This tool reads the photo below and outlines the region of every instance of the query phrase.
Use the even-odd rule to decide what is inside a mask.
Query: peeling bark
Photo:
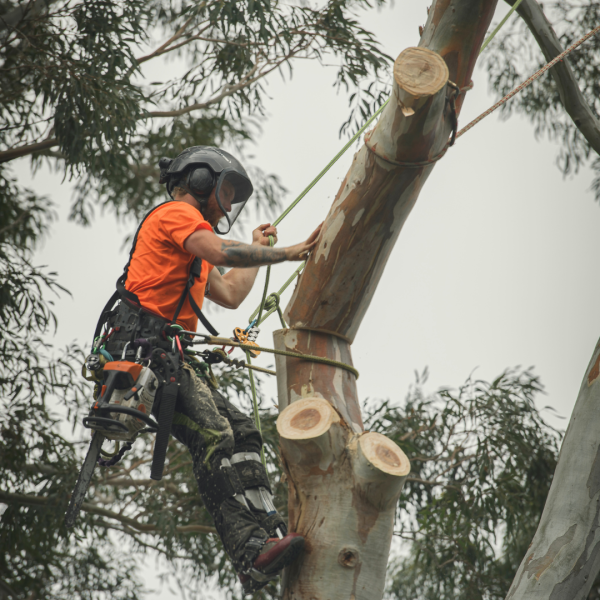
[[[305,361],[301,359],[276,355],[276,364],[279,406],[280,411],[292,403],[305,397],[319,396],[328,400],[340,414],[348,426],[358,434],[364,429],[361,414],[355,378],[349,371],[314,362]],[[292,329],[274,331],[274,344],[276,349],[325,357],[352,365],[350,343],[346,340],[327,333]]]
[[[600,428],[600,379],[597,374],[600,361],[600,345],[599,341],[586,372],[561,449],[557,467],[541,519],[535,536],[526,556],[522,562],[507,596],[507,600],[584,600],[587,596],[600,568],[600,439],[598,435]]]
[[[353,341],[375,291],[395,242],[422,188],[434,165],[417,168],[400,167],[388,161],[405,162],[428,160],[437,155],[445,146],[452,129],[452,115],[444,100],[445,87],[434,93],[429,77],[423,75],[417,86],[413,79],[409,86],[401,74],[409,67],[414,73],[414,55],[407,55],[405,50],[395,62],[392,100],[385,108],[375,129],[366,135],[367,144],[359,150],[324,223],[320,240],[308,262],[286,312],[286,318],[292,328],[326,330]],[[431,9],[418,50],[429,49],[421,55],[421,70],[426,73],[437,69],[440,56],[447,65],[449,79],[462,88],[469,84],[478,53],[496,4],[495,0],[474,0],[458,3],[447,0],[439,0]],[[459,113],[464,99],[462,94],[455,102]],[[407,117],[403,111],[406,104],[415,111]]]
[[[319,355],[352,365],[350,347],[374,294],[394,244],[434,164],[407,167],[397,164],[433,160],[446,146],[456,117],[445,98],[455,89],[448,80],[462,88],[469,84],[479,50],[496,7],[496,0],[437,0],[431,8],[419,47],[406,49],[395,62],[392,96],[374,129],[365,136],[365,144],[357,153],[325,221],[317,247],[312,253],[285,312],[291,329],[274,332],[275,348]],[[281,356],[276,357],[280,414],[278,422],[282,453],[289,484],[289,527],[306,537],[306,552],[285,574],[283,597],[289,600],[379,600],[383,593],[396,502],[409,467],[402,450],[384,436],[364,432],[355,377],[342,368]],[[456,101],[457,114],[464,101],[462,94]]]

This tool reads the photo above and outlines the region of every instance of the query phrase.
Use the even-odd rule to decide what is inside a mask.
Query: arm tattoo
[[[226,266],[232,267],[243,268],[253,267],[272,264],[282,262],[286,260],[285,248],[274,248],[265,246],[249,245],[234,241],[223,241],[221,244],[221,251],[225,254],[226,260]]]

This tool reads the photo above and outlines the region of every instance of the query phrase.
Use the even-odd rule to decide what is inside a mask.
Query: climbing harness
[[[67,510],[65,521],[67,527],[73,527],[96,465],[111,466],[120,460],[140,433],[156,433],[150,478],[161,480],[177,397],[179,368],[185,358],[181,341],[177,335],[167,339],[166,328],[177,330],[176,320],[187,298],[198,318],[211,334],[219,335],[204,316],[190,292],[201,272],[202,260],[196,257],[192,262],[189,274],[171,321],[151,314],[144,310],[137,296],[125,287],[128,271],[142,226],[148,217],[166,203],[162,203],[147,213],[136,231],[128,261],[116,284],[116,290],[102,310],[96,328],[91,352],[82,368],[82,376],[95,383],[94,402],[87,417],[83,421],[84,426],[95,431]],[[101,447],[105,438],[128,442],[109,460],[101,458]],[[121,352],[120,360],[115,360],[105,347],[108,341]],[[152,413],[158,416],[158,422],[151,418]]]
[[[158,205],[149,211],[141,221],[135,234],[127,263],[122,274],[118,279],[116,283],[116,290],[107,303],[102,311],[95,331],[94,338],[97,339],[100,334],[102,328],[111,314],[114,306],[117,301],[124,299],[140,309],[142,309],[141,304],[136,294],[126,289],[125,285],[130,264],[136,247],[139,234],[143,225],[150,215],[170,201],[166,201]],[[189,301],[192,309],[205,328],[213,335],[219,335],[206,318],[198,306],[190,292],[197,278],[201,275],[202,260],[197,256],[191,264],[188,279],[183,290],[173,317],[172,322],[174,325],[187,297]]]

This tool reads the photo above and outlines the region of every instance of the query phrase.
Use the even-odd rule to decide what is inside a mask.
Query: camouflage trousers
[[[266,512],[257,511],[244,507],[235,497],[216,499],[211,483],[219,473],[222,460],[240,452],[250,452],[261,453],[262,439],[252,420],[235,407],[231,402],[216,390],[209,387],[203,378],[199,377],[189,365],[185,364],[181,369],[179,380],[180,384],[171,432],[174,437],[188,448],[193,462],[193,468],[199,491],[205,505],[210,512],[225,549],[239,570],[245,545],[250,537],[266,537],[273,534],[261,528],[261,524],[269,528]]]
[[[250,538],[263,538],[274,535],[276,527],[285,530],[285,524],[279,514],[271,514],[251,503],[246,506],[240,502],[245,490],[258,486],[269,487],[267,475],[261,463],[255,461],[239,462],[235,467],[223,468],[223,461],[239,453],[261,453],[262,439],[252,420],[240,411],[220,393],[209,386],[187,362],[179,367],[178,379],[179,385],[171,434],[189,449],[200,495],[212,518],[226,550],[238,571],[243,567],[245,546]],[[159,338],[166,320],[131,306],[123,300],[108,322],[108,327],[115,329],[105,349],[114,356],[121,356],[126,360],[134,360],[136,350],[128,349],[127,344],[136,338]],[[161,397],[158,394],[152,413],[158,418]],[[160,366],[152,363],[151,368],[160,374]]]

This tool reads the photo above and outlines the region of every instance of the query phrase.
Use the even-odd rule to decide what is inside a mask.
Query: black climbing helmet
[[[167,191],[171,196],[174,187],[180,187],[193,196],[200,203],[201,208],[205,207],[211,192],[216,187],[216,199],[224,215],[215,228],[216,232],[220,234],[228,233],[253,192],[253,186],[245,170],[239,161],[227,152],[218,148],[209,146],[195,146],[186,149],[174,159],[166,158],[161,158],[159,162],[160,174],[160,183],[167,185]],[[234,188],[234,195],[230,207],[221,196],[222,186],[227,183]]]

